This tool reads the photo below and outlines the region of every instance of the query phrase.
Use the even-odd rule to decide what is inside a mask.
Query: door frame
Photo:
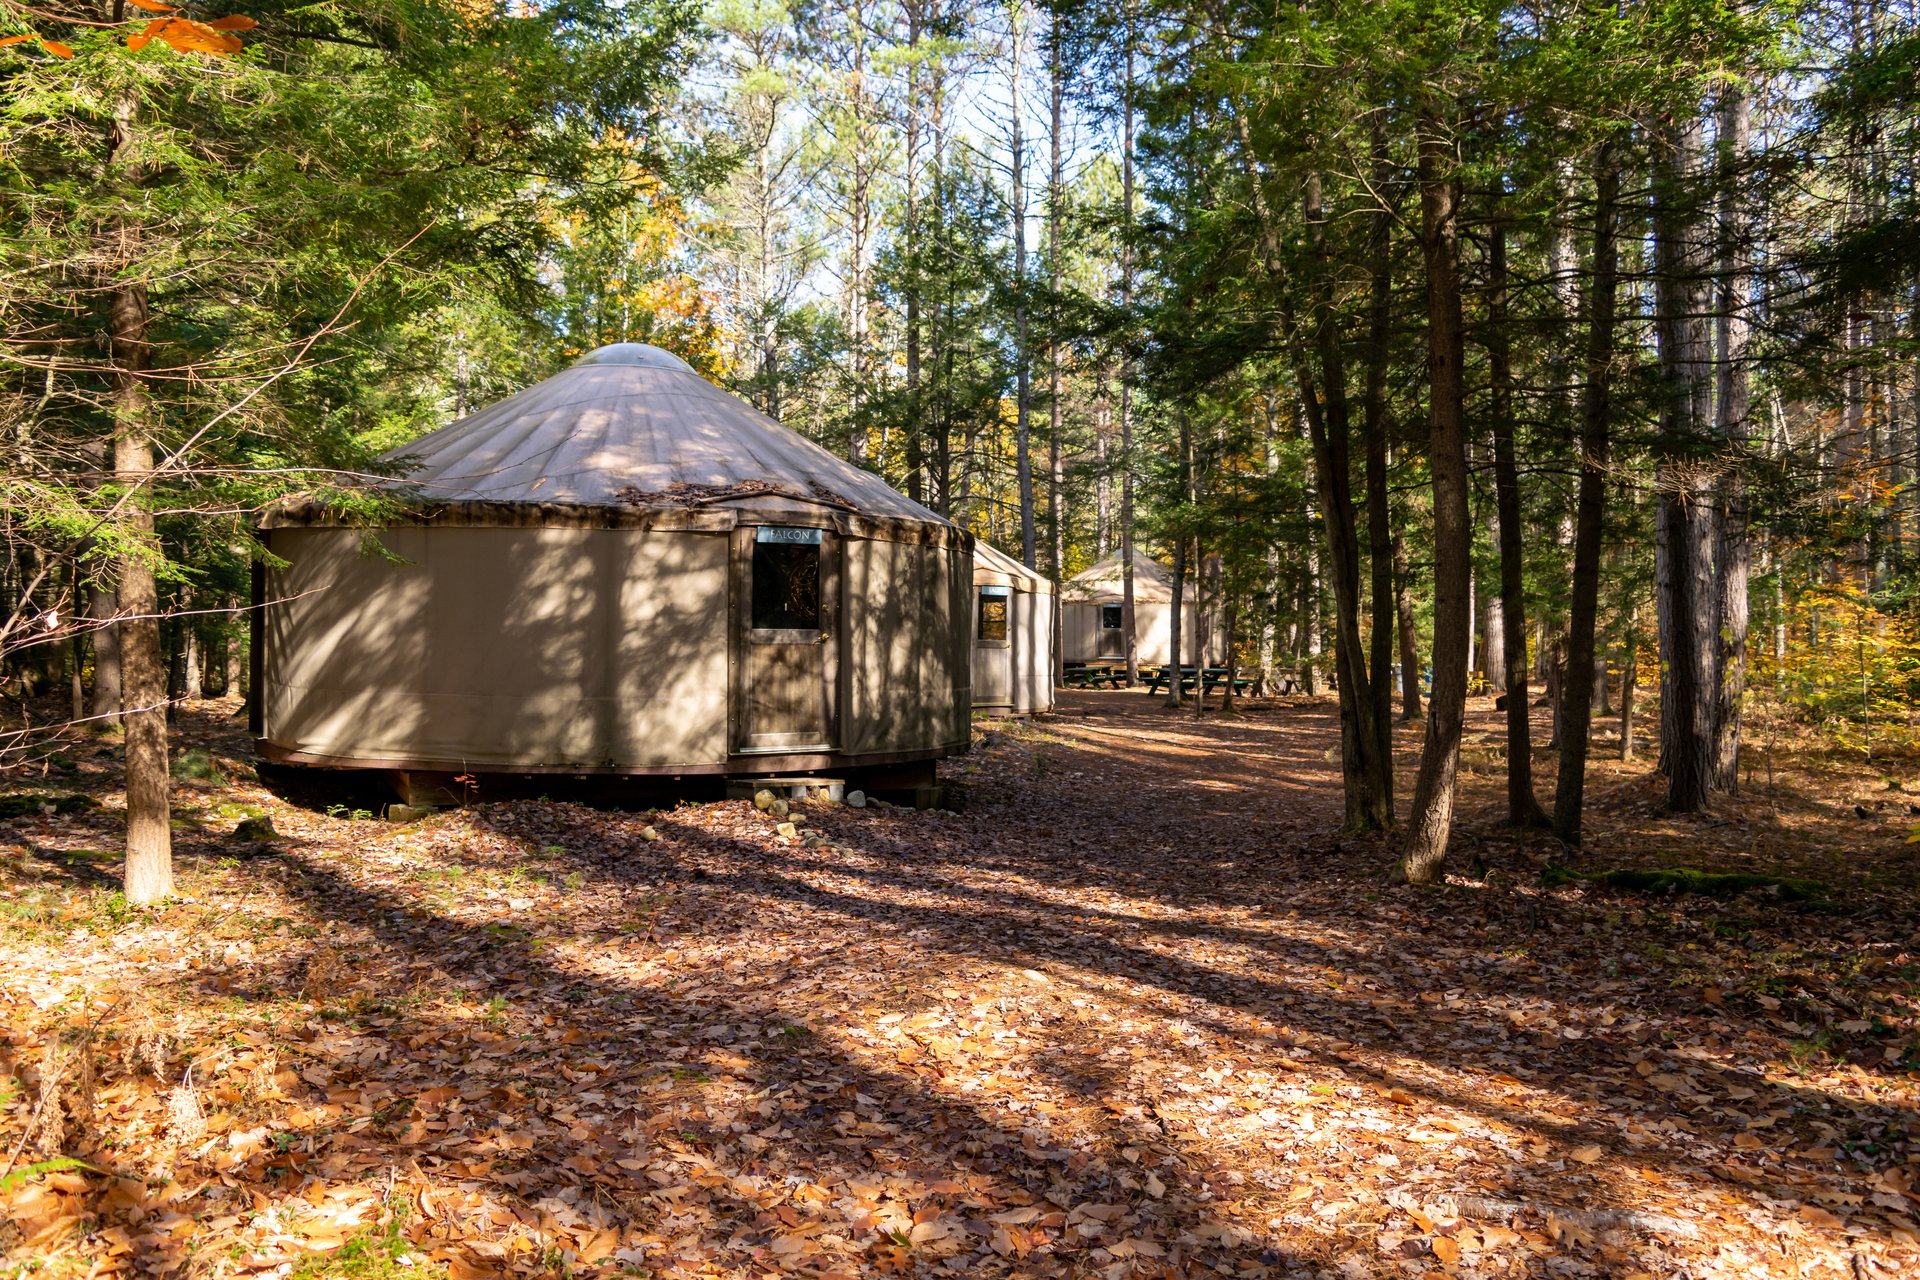
[[[841,741],[842,703],[840,680],[846,633],[843,604],[843,549],[841,536],[833,528],[770,521],[737,525],[729,535],[728,612],[728,751],[731,756],[788,755],[839,751]],[[822,650],[822,736],[814,741],[752,745],[752,681],[754,677],[752,611],[752,568],[754,547],[760,527],[803,528],[819,532],[820,564],[820,646]],[[765,642],[781,643],[774,631]]]

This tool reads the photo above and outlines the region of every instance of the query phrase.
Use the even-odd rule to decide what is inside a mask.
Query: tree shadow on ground
[[[668,842],[640,844],[587,865],[609,876],[680,877],[771,905],[763,916],[744,911],[709,926],[708,938],[731,932],[746,945],[753,930],[789,908],[831,913],[953,958],[1015,966],[1036,963],[1105,997],[1141,1001],[1170,996],[1153,1013],[1202,1025],[1230,1044],[1264,1035],[1286,1040],[1277,1057],[1309,1045],[1347,1077],[1494,1121],[1557,1146],[1614,1146],[1635,1163],[1743,1191],[1765,1176],[1720,1154],[1717,1167],[1657,1136],[1662,1123],[1743,1130],[1752,1111],[1726,1101],[1744,1091],[1788,1107],[1801,1122],[1846,1124],[1857,1132],[1904,1132],[1915,1125],[1911,1108],[1867,1105],[1822,1089],[1774,1081],[1747,1067],[1673,1066],[1686,1084],[1664,1090],[1641,1080],[1638,1061],[1661,1061],[1661,1027],[1616,1042],[1605,1034],[1532,1034],[1489,1020],[1480,999],[1536,989],[1517,974],[1509,986],[1494,972],[1452,988],[1453,1003],[1421,1000],[1417,974],[1373,992],[1354,982],[1331,989],[1322,974],[1391,971],[1403,959],[1417,964],[1418,935],[1404,930],[1362,938],[1301,912],[1270,932],[1134,916],[969,883],[972,863],[955,865],[943,877],[939,858],[925,856],[909,870],[907,842],[876,835],[876,826],[824,811],[808,817],[847,842],[839,847],[879,855],[880,867],[727,841],[694,824],[655,817]],[[1611,1095],[1616,1118],[1623,1104],[1643,1131],[1631,1135],[1613,1123],[1555,1115],[1567,1105],[1589,1106]],[[1239,958],[1258,975],[1196,960],[1182,951],[1201,941],[1246,950]],[[1522,1087],[1522,1099],[1510,1105],[1490,1101],[1487,1077],[1502,1075]],[[1575,1011],[1606,1017],[1605,1000],[1587,992],[1561,1000]],[[1082,1093],[1102,1075],[1076,1066],[1060,1083]],[[574,845],[568,833],[545,830],[536,838]],[[1139,935],[1130,941],[1114,932],[1116,923]],[[510,821],[502,830],[526,835],[525,828]],[[850,887],[834,889],[808,876]]]
[[[989,1107],[948,1089],[937,1066],[892,1067],[844,1042],[805,1005],[785,1006],[777,989],[748,991],[746,1000],[675,994],[674,987],[699,977],[625,982],[554,958],[520,929],[462,922],[419,911],[416,903],[351,882],[320,862],[295,857],[300,895],[315,914],[366,928],[382,947],[480,994],[513,1002],[516,1027],[564,1018],[574,1025],[557,1041],[536,1031],[516,1049],[482,1052],[443,1077],[448,1086],[511,1084],[528,1095],[493,1109],[485,1132],[507,1148],[483,1169],[441,1156],[417,1157],[401,1142],[380,1155],[398,1163],[415,1157],[430,1176],[448,1164],[455,1180],[489,1182],[536,1203],[587,1183],[609,1209],[636,1227],[698,1215],[703,1253],[731,1269],[773,1265],[782,1241],[810,1232],[843,1233],[862,1216],[846,1184],[874,1180],[918,1186],[902,1230],[868,1231],[854,1252],[877,1270],[956,1269],[972,1274],[1048,1274],[1067,1264],[1134,1256],[1146,1264],[1136,1274],[1181,1274],[1201,1260],[1241,1271],[1299,1263],[1286,1248],[1211,1215],[1187,1168],[1206,1168],[1206,1159],[1148,1120],[1114,1116],[1102,1132],[1061,1139],[1019,1119],[1020,1108]],[[726,1100],[779,1099],[772,1115],[701,1103],[701,1119],[648,1104],[697,1096],[718,1077]],[[652,1171],[675,1163],[701,1188],[699,1215],[679,1196],[660,1197],[660,1180],[623,1169],[622,1160]],[[432,1042],[450,1030],[415,1012],[379,1030],[388,1044]],[[1044,1242],[992,1219],[1024,1205],[1042,1208],[1026,1221],[1052,1221]],[[1160,1256],[1132,1249],[1115,1256],[1109,1223],[1123,1223]],[[529,1120],[542,1132],[523,1152],[511,1140]],[[344,1054],[327,1082],[335,1088],[355,1074]],[[943,1226],[916,1242],[913,1214]],[[564,1137],[550,1121],[561,1109],[574,1113]],[[1060,1217],[1089,1204],[1099,1212],[1069,1223]],[[830,1189],[825,1201],[794,1193],[805,1187]],[[604,1124],[577,1124],[589,1111],[606,1116]],[[327,1061],[324,1036],[309,1052]],[[1161,1191],[1150,1195],[1143,1175],[1151,1173]],[[487,1101],[475,1101],[467,1114],[484,1115]]]

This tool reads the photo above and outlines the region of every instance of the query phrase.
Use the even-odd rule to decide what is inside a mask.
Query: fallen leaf
[[[1844,1221],[1828,1211],[1817,1206],[1802,1204],[1797,1211],[1800,1218],[1813,1226],[1832,1229],[1842,1229],[1845,1225]]]

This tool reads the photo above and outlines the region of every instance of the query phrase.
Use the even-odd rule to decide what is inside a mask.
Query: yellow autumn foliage
[[[1755,643],[1751,686],[1760,692],[1771,690],[1796,719],[1846,750],[1920,749],[1920,728],[1913,709],[1920,696],[1920,620],[1911,611],[1882,609],[1854,583],[1842,582],[1810,586],[1789,600],[1786,616],[1790,639],[1778,657],[1767,644]]]

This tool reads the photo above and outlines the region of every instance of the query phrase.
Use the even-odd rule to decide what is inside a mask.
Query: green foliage
[[[289,1274],[289,1280],[432,1280],[447,1274],[444,1265],[429,1261],[412,1248],[404,1232],[406,1210],[403,1201],[389,1201],[390,1213],[384,1227],[355,1234],[336,1250],[325,1252],[310,1252],[300,1259]]]
[[[176,781],[205,783],[218,785],[225,783],[225,776],[217,761],[210,752],[202,748],[190,748],[175,758],[171,767],[172,776]]]
[[[0,1178],[0,1195],[4,1195],[27,1182],[45,1174],[77,1169],[99,1172],[95,1167],[83,1161],[68,1157],[56,1157],[47,1160],[31,1163],[18,1168]]]

